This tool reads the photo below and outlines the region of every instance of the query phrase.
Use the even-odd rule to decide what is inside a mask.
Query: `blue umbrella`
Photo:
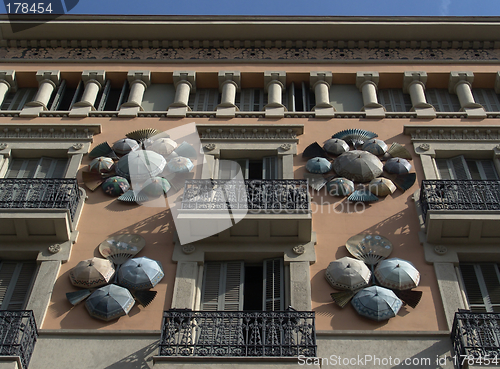
[[[130,292],[126,288],[111,284],[100,288],[93,292],[91,296],[87,300],[85,304],[88,311],[91,316],[105,321],[109,321],[128,314],[135,302],[135,301]]]
[[[405,159],[396,157],[397,158],[392,158],[388,160],[387,161],[384,166],[384,168],[388,173],[395,174],[408,174],[410,171],[412,167],[410,163]]]
[[[320,157],[316,157],[311,159],[306,163],[306,169],[311,173],[319,174],[323,174],[328,172],[332,169],[332,165],[327,159]]]
[[[359,291],[354,297],[351,302],[356,311],[361,315],[377,321],[387,320],[393,317],[395,317],[402,305],[402,301],[389,289],[377,286],[371,286]]]
[[[160,262],[145,257],[142,257],[129,260],[122,265],[118,272],[118,278],[119,284],[132,290],[143,290],[153,288],[164,276],[164,274]]]

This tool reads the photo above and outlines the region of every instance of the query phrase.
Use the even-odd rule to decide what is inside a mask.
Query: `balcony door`
[[[275,259],[267,259],[260,263],[249,263],[242,261],[206,262],[204,269],[203,287],[201,301],[201,311],[241,311],[245,310],[280,311],[284,309],[284,270],[282,257]]]
[[[441,179],[448,180],[452,179],[463,180],[498,180],[499,178],[493,160],[485,160],[467,159],[462,155],[448,159],[436,159],[436,165]]]
[[[277,157],[273,156],[265,157],[261,159],[246,159],[224,160],[219,160],[219,179],[232,179],[241,171],[243,178],[252,180],[265,179],[279,179],[278,170],[278,162]]]
[[[65,176],[68,159],[41,157],[42,158],[30,159],[12,159],[11,161],[5,178],[15,178],[19,179],[24,178],[64,178]]]

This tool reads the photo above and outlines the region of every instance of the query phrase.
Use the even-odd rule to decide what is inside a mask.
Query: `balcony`
[[[241,242],[263,242],[271,240],[275,242],[301,242],[305,243],[311,241],[312,227],[312,220],[310,208],[307,180],[209,180],[189,180],[185,182],[184,192],[178,219],[189,223],[185,229],[191,229],[194,234],[204,227],[207,228],[207,234],[211,233],[216,235],[205,239],[206,242],[236,241]],[[234,222],[230,228],[223,226],[232,218]],[[220,231],[210,232],[215,229]]]
[[[454,352],[454,364],[459,369],[469,366],[484,364],[488,364],[487,359],[492,360],[488,363],[495,364],[494,360],[498,360],[500,349],[500,313],[489,313],[457,312],[455,315],[451,336]]]
[[[420,192],[420,204],[426,228],[427,242],[440,244],[489,243],[498,243],[500,239],[500,181],[496,180],[423,180]]]
[[[218,311],[211,312],[207,311],[171,310],[164,312],[159,349],[159,356],[170,357],[279,357],[284,358],[297,357],[301,355],[308,357],[316,357],[315,312],[301,312],[292,310],[282,311],[250,312],[236,311],[232,312]]]
[[[5,357],[14,357],[19,363],[21,369],[27,369],[31,358],[38,335],[35,319],[32,311],[0,311],[0,356]]]
[[[0,240],[5,241],[19,240],[24,241],[34,240],[61,241],[69,240],[77,213],[81,197],[80,190],[76,179],[0,179]]]

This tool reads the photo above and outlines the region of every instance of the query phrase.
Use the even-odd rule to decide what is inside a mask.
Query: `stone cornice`
[[[304,126],[300,124],[290,125],[234,125],[199,124],[197,127],[201,141],[211,140],[209,141],[220,140],[239,140],[250,141],[259,140],[257,141],[267,140],[298,141],[297,136],[303,134]]]
[[[411,136],[412,142],[421,141],[500,141],[500,126],[465,125],[457,126],[423,125],[404,125],[404,134]]]
[[[0,124],[0,140],[4,142],[22,140],[51,141],[55,140],[60,141],[68,140],[75,141],[92,141],[95,134],[99,134],[101,131],[101,124],[70,125],[60,124]]]

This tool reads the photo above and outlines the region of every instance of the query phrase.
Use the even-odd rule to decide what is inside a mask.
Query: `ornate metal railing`
[[[460,369],[466,364],[470,365],[479,364],[495,364],[500,364],[500,313],[456,312],[451,333],[451,338],[454,350],[454,355],[453,360],[456,367]]]
[[[423,180],[420,192],[420,202],[425,221],[428,210],[500,210],[500,181],[496,180]]]
[[[22,369],[27,369],[31,358],[38,335],[35,319],[32,310],[26,311],[0,311],[0,356],[18,356],[22,365]]]
[[[315,317],[314,312],[302,312],[291,310],[284,311],[254,312],[245,312],[239,311],[229,312],[219,311],[215,312],[182,310],[170,310],[164,312],[159,349],[159,356],[171,356],[184,357],[188,356],[217,357],[296,357],[300,355],[311,357],[316,357]]]
[[[290,211],[297,212],[308,212],[310,208],[308,195],[307,180],[196,180],[186,180],[181,208],[187,210],[219,210],[223,209],[257,211],[284,212]]]
[[[0,179],[0,209],[10,208],[23,209],[68,209],[70,213],[72,222],[77,209],[81,194],[76,179],[30,179]]]

